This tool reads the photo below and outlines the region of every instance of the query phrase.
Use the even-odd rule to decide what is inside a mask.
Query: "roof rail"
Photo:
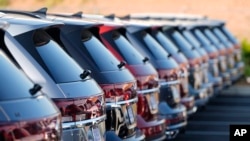
[[[46,12],[44,16],[44,13],[36,11],[31,12],[25,11],[11,10],[6,10],[0,9],[0,12],[2,12],[6,14],[15,14],[22,15],[34,18],[41,19],[41,17],[45,16],[46,14]]]

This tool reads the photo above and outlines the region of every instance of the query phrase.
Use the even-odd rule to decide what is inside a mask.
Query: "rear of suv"
[[[217,38],[212,32],[207,25],[203,24],[201,24],[205,27],[200,28],[200,31],[206,36],[208,40],[207,43],[211,43],[217,49],[219,54],[218,58],[219,74],[222,77],[223,81],[223,86],[224,88],[230,86],[232,83],[232,81],[230,76],[230,72],[228,67],[226,55],[227,54],[226,49],[224,46]]]
[[[149,62],[149,58],[142,56],[130,43],[124,36],[125,30],[122,24],[111,22],[106,21],[102,21],[103,25],[99,27],[100,38],[105,45],[115,56],[121,60],[126,60],[126,66],[132,73],[135,77],[137,81],[137,92],[138,96],[137,113],[137,125],[140,130],[145,134],[147,140],[163,140],[166,138],[165,133],[165,119],[157,117],[158,110],[159,98],[159,90],[160,86],[157,72],[154,68]]]
[[[207,79],[205,75],[202,75],[207,71],[206,67],[201,67],[206,65],[201,61],[205,60],[205,61],[209,58],[205,56],[201,56],[188,42],[178,31],[180,26],[177,23],[168,21],[162,21],[163,19],[159,18],[161,19],[148,20],[151,18],[148,18],[146,22],[150,24],[155,26],[153,29],[155,30],[156,28],[162,31],[163,35],[161,37],[169,39],[178,49],[175,51],[169,49],[169,51],[174,52],[183,53],[188,60],[189,64],[189,82],[188,87],[189,93],[195,97],[195,102],[198,107],[205,106],[207,102],[209,99],[208,95],[212,95],[213,91],[212,85],[208,83],[203,83],[202,81]],[[165,44],[166,42],[163,42],[156,38],[161,44]],[[130,16],[125,18],[129,18],[133,19],[134,18],[131,14]],[[168,42],[167,42],[168,45],[170,43]]]
[[[210,24],[210,28],[219,41],[222,43],[227,50],[228,54],[227,53],[228,62],[229,60],[228,64],[231,69],[231,73],[235,75],[232,77],[232,81],[235,82],[241,78],[244,72],[244,64],[242,60],[241,53],[241,49],[239,44],[237,40],[226,27],[224,22],[216,20],[206,20],[203,22]],[[237,72],[237,74],[234,74],[234,72],[235,68]]]
[[[55,103],[60,111],[62,116],[62,139],[65,140],[105,140],[105,123],[106,115],[104,93],[98,84],[89,75],[89,71],[81,68],[73,59],[69,57],[53,39],[49,35],[46,30],[53,28],[57,28],[62,23],[50,22],[27,17],[25,18],[19,18],[18,15],[24,15],[21,13],[16,13],[15,17],[5,16],[1,17],[1,20],[9,21],[10,25],[6,30],[11,34],[6,37],[6,45],[4,49],[15,60],[24,71],[28,77],[35,82],[40,84],[44,88],[43,90]]]
[[[1,108],[0,113],[0,141],[26,140],[40,140],[57,141],[61,139],[61,116],[59,111],[53,102],[41,91],[42,87],[38,84],[34,84],[31,80],[26,77],[17,64],[14,63],[2,49],[2,46],[5,46],[4,40],[4,36],[5,32],[1,28],[0,33],[0,71],[1,69],[0,78],[0,91],[1,95],[0,96],[1,100],[0,105]]]
[[[181,103],[186,106],[187,113],[189,116],[195,113],[197,109],[197,106],[195,106],[195,101],[194,96],[190,94],[188,89],[189,81],[188,79],[189,75],[188,68],[189,70],[189,64],[187,59],[182,52],[180,52],[177,48],[161,31],[161,26],[155,26],[151,29],[150,33],[162,46],[175,60],[180,66],[181,70],[180,79],[180,85]]]
[[[223,56],[220,52],[216,47],[214,44],[212,44],[208,37],[207,38],[203,31],[207,29],[206,28],[204,25],[195,23],[190,23],[196,27],[194,28],[193,28],[189,31],[193,33],[193,34],[200,42],[206,51],[207,51],[210,58],[210,71],[212,74],[215,80],[216,80],[216,77],[219,80],[218,77],[219,75],[222,79],[220,83],[218,83],[219,81],[218,81],[214,83],[215,85],[215,90],[216,92],[222,89],[224,84],[225,85],[227,85],[228,78],[224,76],[228,76],[222,71],[226,69],[224,68],[223,70],[220,65],[224,63],[223,59],[220,59],[221,56]],[[225,83],[223,84],[223,78],[224,79],[227,81],[224,81]]]
[[[166,122],[166,134],[168,139],[175,138],[179,131],[186,127],[187,121],[187,117],[186,108],[180,102],[180,95],[179,90],[180,83],[179,79],[180,75],[180,67],[176,62],[161,46],[148,32],[150,25],[136,22],[132,21],[123,21],[126,31],[124,35],[131,43],[137,50],[145,56],[148,56],[149,61],[156,69],[158,73],[160,81],[160,94],[159,113],[158,111],[159,116],[165,118]]]
[[[183,25],[185,29],[181,32],[182,34],[191,45],[196,48],[199,53],[203,56],[205,56],[209,59],[204,60],[205,68],[207,71],[202,75],[205,75],[204,78],[208,78],[203,81],[205,85],[207,85],[211,84],[214,89],[215,93],[219,94],[217,93],[223,88],[222,79],[219,75],[218,68],[218,63],[217,56],[218,58],[218,53],[215,47],[208,43],[208,41],[206,38],[200,31],[195,24],[191,23],[187,23],[183,24]],[[210,95],[210,97],[212,96],[214,95]]]
[[[207,57],[201,56],[194,47],[192,47],[189,43],[178,31],[179,25],[171,24],[166,24],[162,29],[163,32],[165,36],[171,40],[178,48],[179,51],[182,52],[189,61],[189,92],[193,95],[195,96],[196,105],[199,107],[205,106],[209,99],[208,92],[209,92],[207,88],[202,86],[203,84],[202,79],[206,76],[202,75],[201,74],[205,73],[202,71],[207,71],[206,68],[202,68],[203,62],[203,61],[207,59]]]
[[[201,45],[188,29],[190,27],[188,26],[183,23],[181,24],[177,24],[177,28],[174,30],[177,31],[173,34],[173,38],[177,38],[182,40],[182,42],[186,41],[186,49],[184,46],[180,46],[180,48],[178,49],[184,50],[188,50],[192,49],[194,53],[195,50],[199,55],[201,60],[200,68],[202,70],[198,73],[200,73],[201,84],[201,88],[205,88],[207,92],[208,96],[208,97],[212,97],[214,93],[213,85],[213,81],[209,80],[209,73],[210,75],[209,68],[209,57],[207,53]],[[219,83],[220,85],[220,81],[219,79]]]
[[[165,14],[153,13],[144,14],[140,13],[135,13],[137,14],[131,14],[126,17],[128,17],[134,19],[146,19],[152,21],[156,21],[160,23],[167,23],[167,25],[170,25],[178,27],[177,25],[181,25],[184,23],[189,23],[189,25],[197,25],[197,23],[206,23],[203,21],[211,21],[206,17],[201,15],[177,14],[171,14],[163,13]],[[219,74],[223,79],[223,84],[225,88],[231,84],[231,81],[229,77],[229,73],[227,71],[226,64],[222,63],[225,60],[221,52],[219,52],[220,56],[218,61],[216,61],[215,56],[216,56],[214,52],[211,58],[211,50],[215,47],[207,47],[213,45],[207,45],[207,42],[205,46],[203,43],[203,41],[201,41],[205,48],[205,50],[210,52],[209,55],[210,59],[209,61],[212,66],[210,65],[209,70],[210,71],[212,72],[213,77],[209,74],[208,73],[210,81],[214,82],[215,92],[219,91],[221,89],[221,85],[220,83],[221,81],[217,74],[218,74],[216,71],[216,65],[219,60],[219,70],[220,68]],[[167,26],[165,27],[163,27],[163,29],[167,29],[171,27]],[[203,49],[198,49],[202,52],[199,53],[205,52],[201,50]],[[198,24],[201,25],[203,24]],[[178,29],[180,28],[175,28]],[[222,65],[222,69],[221,67]]]
[[[48,20],[59,21],[63,22],[65,25],[59,29],[53,30],[46,30],[61,46],[79,65],[92,71],[90,75],[98,82],[98,83],[103,90],[105,95],[107,119],[106,120],[106,130],[116,131],[114,132],[123,140],[144,140],[145,136],[141,131],[136,129],[137,123],[136,117],[137,103],[138,99],[136,89],[137,91],[137,86],[135,78],[125,66],[125,62],[119,60],[100,42],[99,37],[99,28],[98,28],[101,24],[94,21],[86,20],[82,20],[63,17],[50,15],[45,16]]]

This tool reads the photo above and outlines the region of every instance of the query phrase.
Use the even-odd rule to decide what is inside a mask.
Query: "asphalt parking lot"
[[[213,141],[211,140],[218,141],[229,141],[229,125],[236,124],[250,124],[250,89],[246,86],[243,87],[239,86],[233,86],[229,89],[225,90],[216,97],[209,102],[207,106],[203,109],[199,111],[189,119],[188,125],[185,133],[179,135],[174,141]]]

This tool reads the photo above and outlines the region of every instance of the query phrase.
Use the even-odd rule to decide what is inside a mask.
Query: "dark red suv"
[[[150,63],[148,58],[139,53],[129,42],[124,35],[126,31],[122,25],[118,23],[97,20],[105,25],[100,26],[99,29],[100,39],[106,46],[115,56],[121,60],[125,60],[126,64],[125,66],[130,70],[135,77],[137,81],[137,92],[138,96],[137,113],[137,125],[140,130],[146,135],[146,140],[162,140],[166,138],[165,133],[165,119],[158,117],[159,91],[160,93],[159,87],[160,88],[158,75],[156,70]]]

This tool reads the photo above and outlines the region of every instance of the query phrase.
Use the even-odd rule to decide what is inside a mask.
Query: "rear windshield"
[[[209,29],[205,29],[204,32],[205,34],[208,38],[209,39],[214,43],[217,44],[221,42],[217,39],[217,38]]]
[[[200,30],[196,29],[195,29],[194,33],[195,33],[197,38],[202,42],[202,44],[206,45],[210,45],[211,43],[210,42],[204,35]]]
[[[187,50],[191,50],[192,48],[192,47],[188,42],[179,32],[176,31],[172,33],[173,38],[177,41],[176,42],[179,46],[179,47],[182,51]]]
[[[14,65],[3,53],[4,52],[0,51],[0,72],[1,70],[0,77],[0,98],[1,102],[3,100],[9,100],[13,99],[26,98],[31,97],[29,90],[30,89],[33,87],[33,83],[19,70]]]
[[[121,63],[118,60],[96,37],[92,35],[92,33],[86,30],[85,29],[82,33],[82,42],[84,46],[87,50],[94,61],[95,63],[101,71],[111,71],[120,69],[116,66]]]
[[[226,42],[227,40],[226,36],[217,28],[216,29],[215,27],[214,32],[220,40]]]
[[[167,59],[165,58],[169,55],[168,54],[162,47],[150,34],[146,33],[143,36],[143,40],[147,46],[148,48],[155,58],[160,59]]]
[[[174,54],[178,52],[178,49],[173,42],[166,37],[162,32],[157,32],[156,37],[156,38],[160,43],[167,51],[169,53]]]
[[[83,70],[69,55],[65,53],[61,47],[54,41],[43,31],[37,31],[34,35],[34,44],[35,42],[37,52],[38,52],[46,66],[49,71],[49,73],[52,77],[57,83],[61,83],[68,82],[77,81],[81,80],[80,75],[83,71]]]
[[[119,36],[115,37],[117,38],[112,38],[114,39],[114,43],[115,43],[119,51],[128,64],[134,65],[138,64],[142,64],[143,62],[144,57],[135,49],[125,37],[121,35],[117,32],[117,33]]]
[[[210,53],[211,52],[215,52],[218,50],[216,48],[211,42],[204,34],[204,33],[197,29],[195,32],[195,33],[197,36],[196,37],[200,40],[203,45],[204,49]]]
[[[233,43],[238,44],[238,41],[236,37],[224,26],[221,28],[223,31],[227,36]]]
[[[197,39],[189,32],[191,31],[183,31],[183,35],[189,42],[191,44],[195,47],[198,48],[200,48],[200,44],[198,40],[197,42]]]

